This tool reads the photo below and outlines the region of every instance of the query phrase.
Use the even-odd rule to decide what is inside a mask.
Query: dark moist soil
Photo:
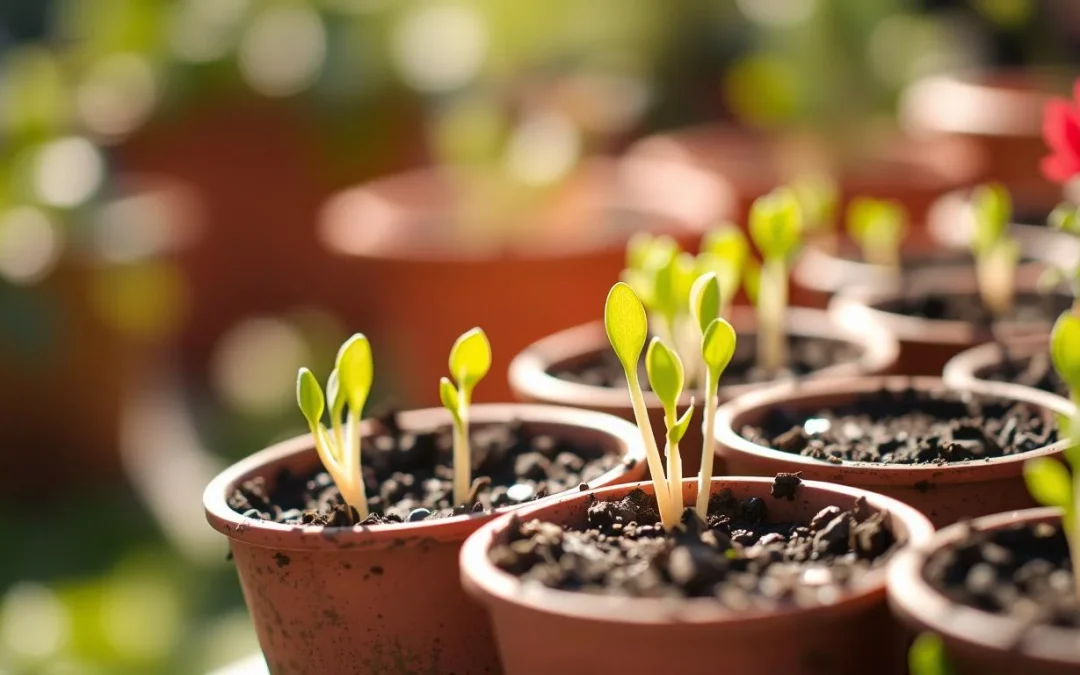
[[[1016,357],[1009,355],[1007,347],[999,346],[999,348],[1004,349],[1003,358],[1000,362],[982,369],[975,374],[979,379],[1015,383],[1059,395],[1066,398],[1070,395],[1068,389],[1055,370],[1048,352],[1040,352],[1032,356]]]
[[[598,501],[590,496],[586,529],[566,529],[556,524],[515,518],[489,553],[495,566],[526,581],[568,591],[635,597],[713,597],[731,610],[772,609],[784,606],[806,607],[834,603],[869,571],[882,565],[896,544],[885,515],[872,514],[861,501],[849,512],[834,506],[826,507],[808,522],[768,522],[768,504],[798,492],[798,476],[790,476],[772,497],[736,500],[727,489],[711,499],[707,524],[701,522],[693,509],[686,508],[681,526],[667,535],[660,526],[654,498],[637,489],[618,501]]]
[[[601,446],[580,445],[551,435],[530,433],[520,421],[470,427],[474,497],[467,506],[453,506],[452,429],[449,425],[421,435],[399,429],[394,413],[381,418],[381,433],[362,438],[362,461],[370,514],[363,524],[379,524],[447,517],[472,512],[486,512],[499,507],[528,502],[544,496],[577,488],[620,464],[619,456],[605,453]],[[262,476],[243,483],[229,499],[229,505],[243,516],[293,525],[349,526],[357,522],[356,511],[347,507],[328,473],[320,469],[300,475],[284,469],[269,486]]]
[[[767,382],[791,376],[799,377],[837,364],[853,362],[860,358],[862,351],[858,346],[844,341],[812,337],[788,336],[789,368],[779,375],[770,374],[758,368],[756,361],[756,340],[754,334],[745,335],[739,334],[733,359],[723,373],[722,386]],[[549,370],[549,374],[560,379],[588,385],[609,388],[625,388],[626,384],[623,368],[612,350],[604,349],[565,366]],[[643,359],[639,367],[639,380],[644,390],[650,389]]]
[[[770,410],[762,424],[744,426],[739,434],[754,443],[786,452],[834,463],[853,461],[893,464],[938,464],[977,461],[1035,450],[1057,441],[1056,423],[1044,417],[1041,408],[1029,404],[968,394],[909,390],[881,390],[861,396],[850,404],[810,413],[775,407]]]
[[[1080,629],[1080,603],[1074,590],[1074,580],[1067,541],[1060,524],[1020,524],[989,532],[969,531],[960,542],[933,552],[923,570],[925,580],[954,602],[997,614],[1008,615],[1027,625],[1041,624]]]
[[[992,325],[991,316],[984,308],[980,296],[976,293],[943,295],[935,294],[918,294],[878,303],[874,306],[883,312],[931,320],[958,321],[988,328]],[[1016,295],[1014,312],[1003,320],[1019,323],[1051,323],[1072,305],[1072,298],[1059,293],[1043,295],[1032,293],[1022,293]]]

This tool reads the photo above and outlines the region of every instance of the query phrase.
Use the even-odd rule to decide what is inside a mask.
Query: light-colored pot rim
[[[608,622],[639,626],[722,624],[752,625],[794,620],[806,620],[821,611],[842,612],[884,598],[885,568],[871,571],[862,587],[851,591],[835,604],[809,608],[790,607],[778,610],[729,610],[711,598],[670,599],[660,598],[632,598],[578,593],[522,583],[519,579],[493,565],[487,555],[497,534],[507,528],[515,516],[526,521],[558,503],[550,502],[524,508],[486,524],[467,539],[460,553],[460,565],[465,589],[485,604],[493,599],[546,614],[572,619]],[[815,481],[802,481],[799,490],[811,489],[852,498],[864,497],[870,506],[902,522],[907,534],[905,546],[913,544],[926,545],[935,530],[927,518],[912,507],[880,494],[846,486]],[[653,495],[653,483],[649,481],[615,486],[559,498],[561,503],[620,497],[635,488]],[[774,479],[751,477],[712,477],[711,492],[736,484],[749,484],[758,488],[763,499],[769,496]],[[697,478],[684,479],[684,494],[696,496]]]
[[[829,406],[819,402],[823,399],[845,399],[886,389],[898,391],[913,388],[919,391],[938,392],[952,391],[936,376],[867,376],[842,379],[778,385],[746,394],[718,407],[715,420],[715,437],[725,456],[735,453],[766,459],[787,466],[784,470],[833,471],[849,476],[863,484],[895,484],[889,476],[904,476],[911,484],[932,479],[934,483],[956,483],[981,481],[985,470],[1013,469],[1016,475],[1021,475],[1024,462],[1036,457],[1060,454],[1068,445],[1068,441],[1064,440],[1026,452],[975,462],[943,464],[887,464],[844,460],[835,464],[759,445],[741,436],[737,429],[742,426],[741,419],[767,409],[781,406],[793,409],[809,408],[820,410]],[[1043,408],[1050,413],[1069,413],[1071,406],[1057,396],[1038,396],[1044,392],[1009,383],[987,383],[997,385],[971,394],[992,396],[1016,401]]]
[[[850,286],[832,297],[827,310],[837,324],[850,331],[863,330],[872,325],[882,326],[891,332],[902,342],[909,342],[967,346],[982,341],[975,325],[966,322],[953,320],[937,320],[899,314],[880,309],[880,305],[900,299],[902,293],[915,297],[938,294],[945,295],[969,295],[977,297],[978,291],[973,267],[956,267],[926,270],[909,289]],[[1036,293],[1038,280],[1046,267],[1040,262],[1019,265],[1016,271],[1016,290],[1019,295]],[[1006,330],[1010,327],[1029,326],[1015,322],[1002,322],[1001,327]]]
[[[340,191],[329,198],[318,215],[318,232],[323,246],[333,254],[361,260],[383,260],[406,263],[431,264],[451,262],[483,263],[506,258],[537,261],[565,258],[586,258],[600,251],[622,251],[626,241],[588,242],[564,242],[536,247],[516,245],[473,247],[462,244],[419,250],[405,239],[398,243],[374,245],[354,241],[348,232],[357,226],[353,212],[358,204],[374,204],[378,213],[398,229],[429,218],[444,218],[448,208],[426,210],[392,197],[405,185],[430,186],[453,182],[454,178],[478,170],[464,165],[436,165],[400,172]],[[699,237],[719,220],[733,214],[735,199],[730,187],[706,170],[661,158],[597,155],[584,158],[565,180],[597,181],[593,174],[610,174],[601,184],[612,186],[613,206],[664,219],[671,227],[657,229],[675,236]],[[692,187],[681,203],[648,198],[635,185],[656,183],[647,176],[667,176],[670,183],[673,172],[679,185]],[[374,225],[369,222],[364,225],[369,231]]]
[[[981,393],[994,390],[995,386],[1004,383],[980,378],[978,374],[984,369],[1001,363],[1004,356],[1001,343],[991,342],[964,351],[951,358],[945,365],[942,376],[945,386],[953,389],[970,391]],[[1006,346],[1014,356],[1022,359],[1029,358],[1038,353],[1046,353],[1049,348],[1049,334],[1020,337],[1006,341]],[[1075,403],[1055,393],[1030,388],[1033,396],[1038,398],[1051,397],[1070,411],[1075,411]]]
[[[271,446],[233,464],[213,479],[204,491],[203,500],[207,518],[213,528],[232,539],[248,544],[286,550],[316,550],[393,545],[416,539],[446,540],[461,539],[483,522],[519,506],[504,507],[492,513],[470,514],[422,521],[370,526],[337,527],[288,525],[245,517],[227,505],[227,498],[239,484],[256,476],[266,475],[267,467],[294,456],[308,454],[313,467],[319,462],[309,433]],[[646,457],[642,436],[636,426],[620,418],[604,413],[567,407],[533,404],[496,404],[470,405],[470,422],[473,427],[508,421],[581,429],[611,438],[620,450],[621,463],[590,482],[595,485],[605,485],[632,472],[643,477]],[[400,412],[397,421],[404,428],[420,431],[431,430],[451,423],[450,413],[442,408],[427,408]],[[369,419],[362,422],[361,433],[369,433],[378,421]],[[535,502],[540,504],[560,495],[551,495]]]
[[[515,356],[509,367],[508,378],[512,390],[518,395],[527,399],[589,408],[626,409],[630,407],[629,393],[625,387],[609,388],[568,381],[550,374],[549,370],[556,364],[588,356],[611,348],[602,321],[596,321],[565,330],[537,341]],[[859,332],[844,330],[832,323],[824,310],[791,307],[786,316],[789,334],[803,337],[832,339],[852,344],[862,349],[859,359],[834,365],[806,376],[810,379],[886,371],[897,361],[899,345],[895,337],[879,326],[870,326]],[[740,336],[753,335],[756,322],[754,308],[739,306],[732,309],[731,320]],[[753,383],[725,386],[721,377],[719,395],[722,401],[769,385],[769,383]],[[644,395],[648,408],[661,408],[660,400],[649,390]],[[692,396],[700,403],[700,392],[684,391],[679,405],[688,405]]]
[[[943,547],[959,541],[969,529],[982,530],[998,529],[1012,524],[1060,521],[1061,510],[1053,508],[1035,508],[991,515],[943,528],[927,542],[905,548],[891,561],[887,571],[889,603],[893,611],[906,622],[942,635],[946,640],[962,643],[995,652],[1017,654],[1058,664],[1080,666],[1080,652],[1076,647],[1080,634],[1077,630],[1042,625],[1029,628],[1010,618],[953,602],[928,583],[923,574],[929,555]]]

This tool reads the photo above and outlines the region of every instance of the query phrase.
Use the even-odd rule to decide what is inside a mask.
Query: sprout
[[[463,505],[468,500],[471,486],[471,453],[469,445],[469,426],[468,409],[473,389],[490,371],[492,357],[490,343],[482,328],[473,328],[460,336],[452,346],[449,358],[449,370],[457,386],[448,378],[444,377],[440,379],[440,401],[451,413],[453,421],[453,497],[455,505]]]
[[[759,364],[765,372],[774,373],[783,368],[787,361],[784,322],[788,299],[788,262],[799,247],[802,229],[802,216],[798,200],[790,188],[779,188],[755,201],[751,209],[749,224],[750,236],[764,259],[759,271],[749,266],[748,289],[753,287],[756,299],[758,322],[758,354]]]
[[[321,462],[330,475],[346,503],[357,511],[361,520],[368,516],[367,498],[362,474],[360,425],[361,415],[371,390],[373,379],[373,363],[369,340],[360,333],[354,335],[340,347],[335,366],[328,379],[325,397],[314,374],[307,368],[300,368],[297,380],[297,399],[299,408],[307,421]],[[327,430],[321,420],[328,400],[332,430]],[[347,419],[343,428],[342,417],[347,407]]]
[[[947,656],[944,643],[940,636],[933,633],[923,633],[917,636],[909,650],[908,657],[908,670],[911,675],[954,675],[955,672]]]
[[[635,418],[645,446],[649,469],[663,526],[668,532],[678,524],[683,508],[681,459],[679,445],[691,422],[694,400],[680,417],[677,407],[685,382],[684,364],[679,355],[659,338],[654,337],[649,344],[645,360],[650,386],[662,404],[666,431],[665,451],[667,459],[666,471],[652,429],[638,376],[638,363],[648,335],[648,321],[644,305],[628,284],[620,282],[612,287],[605,304],[604,321],[609,341],[624,370]],[[715,395],[720,373],[730,360],[735,348],[735,334],[729,323],[714,316],[721,302],[719,286],[715,274],[706,274],[695,281],[689,294],[694,299],[691,312],[698,327],[702,326],[702,358],[705,364],[707,405],[709,410],[716,411]],[[712,470],[711,415],[707,415],[704,423],[709,430],[703,443],[703,460],[699,480],[698,513],[703,519],[707,515],[708,485]]]
[[[994,316],[999,318],[1011,312],[1014,303],[1015,285],[1015,270],[1020,251],[1018,243],[1009,235],[1008,230],[1011,219],[1011,201],[1008,191],[1000,184],[993,183],[977,187],[971,198],[971,212],[974,222],[974,230],[971,245],[975,258],[979,290],[984,305]]]
[[[899,275],[901,267],[900,247],[908,231],[908,217],[904,208],[899,202],[888,200],[879,200],[867,197],[856,197],[848,207],[846,224],[849,235],[860,247],[863,257],[867,262],[887,268]]]
[[[814,173],[800,176],[791,181],[790,186],[797,199],[804,217],[803,229],[807,234],[830,232],[834,229],[839,198],[839,189],[834,179],[826,173]]]

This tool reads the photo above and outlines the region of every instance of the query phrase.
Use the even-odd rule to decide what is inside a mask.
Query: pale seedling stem
[[[447,378],[440,379],[440,399],[451,415],[453,422],[453,499],[456,506],[465,505],[471,494],[471,455],[469,431],[469,408],[472,392],[477,383],[487,375],[491,365],[491,347],[486,335],[480,328],[473,328],[460,336],[451,348],[448,365],[457,387]]]

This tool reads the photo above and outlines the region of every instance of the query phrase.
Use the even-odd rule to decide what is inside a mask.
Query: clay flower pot
[[[904,548],[891,563],[888,572],[888,591],[890,607],[903,623],[916,631],[931,631],[943,637],[949,661],[958,675],[1064,675],[1080,672],[1080,652],[1077,648],[1077,630],[1043,625],[1028,626],[1011,617],[992,613],[956,603],[929,584],[923,573],[930,554],[962,539],[971,527],[980,531],[995,530],[1014,524],[1059,523],[1062,514],[1058,509],[1039,508],[988,516],[941,530],[929,542]]]
[[[501,518],[476,531],[461,550],[462,584],[490,612],[505,675],[536,675],[565,671],[569,663],[574,673],[690,673],[708,663],[722,663],[725,670],[749,675],[829,673],[833,675],[902,672],[904,641],[885,608],[883,570],[872,571],[866,582],[833,604],[801,609],[731,611],[712,599],[633,598],[569,592],[528,584],[496,567],[487,557],[495,538],[512,523],[509,518]],[[822,508],[832,505],[848,510],[862,496],[871,510],[888,512],[893,532],[910,545],[925,545],[934,531],[923,515],[890,498],[845,486],[803,481],[795,501],[770,498],[772,479],[758,478],[713,479],[712,494],[729,488],[737,499],[755,496],[767,500],[770,520],[809,520]],[[590,499],[618,500],[637,487],[652,495],[651,481],[570,495],[516,511],[523,521],[537,519],[565,526],[583,526]],[[697,482],[689,478],[682,486],[687,504],[696,498]],[[611,645],[612,649],[598,649],[597,645]]]
[[[851,287],[837,294],[830,303],[828,312],[840,326],[853,331],[863,330],[872,325],[881,326],[896,336],[901,347],[897,372],[909,375],[939,375],[947,361],[961,351],[990,340],[992,336],[987,327],[963,320],[928,318],[898,312],[897,308],[907,300],[954,299],[957,304],[977,308],[982,306],[973,266],[964,266],[928,270],[911,279],[904,289]],[[1018,267],[1016,275],[1017,306],[1031,313],[1018,319],[999,322],[994,329],[1001,339],[1048,333],[1056,316],[1068,306],[1065,296],[1041,296],[1037,290],[1037,284],[1045,266],[1031,263]]]
[[[590,385],[561,378],[553,374],[573,364],[592,361],[611,349],[602,321],[596,321],[554,334],[533,344],[516,356],[510,366],[509,379],[515,394],[520,400],[566,405],[614,414],[631,421],[635,420],[625,384],[614,388]],[[899,351],[895,339],[887,332],[873,328],[857,333],[843,332],[829,321],[823,311],[804,308],[790,308],[787,315],[789,335],[828,339],[854,345],[859,354],[850,361],[835,364],[813,373],[809,377],[830,377],[890,372]],[[703,402],[699,391],[685,390],[679,405],[681,411],[694,396],[697,405],[693,420],[680,446],[684,469],[687,475],[697,472],[700,466]],[[754,344],[755,311],[748,307],[735,307],[730,318],[742,344]],[[662,448],[664,439],[663,410],[659,400],[650,390],[644,393],[658,445]],[[721,403],[769,384],[761,383],[726,385],[722,376],[718,395]],[[718,461],[714,468],[714,475],[724,475],[724,466]]]
[[[938,527],[960,520],[1003,511],[1035,506],[1022,477],[1023,462],[1034,457],[1060,455],[1068,441],[1061,441],[1032,451],[974,461],[943,464],[887,464],[872,462],[841,461],[833,463],[759,445],[741,436],[744,426],[761,424],[775,408],[810,415],[839,406],[849,404],[864,396],[885,390],[899,391],[909,388],[930,393],[948,391],[937,377],[864,377],[781,385],[744,395],[719,408],[716,421],[717,453],[733,475],[774,475],[781,472],[801,472],[803,479],[837,483],[881,493],[911,505],[923,513]],[[1032,389],[1001,383],[988,383],[984,393],[1000,398],[1028,403],[1042,408],[1049,423],[1054,424],[1054,414],[1068,412],[1070,406],[1056,397],[1047,397]]]
[[[336,310],[351,324],[373,326],[369,332],[374,347],[390,361],[388,369],[398,375],[396,394],[413,405],[438,404],[438,378],[446,373],[446,354],[457,334],[474,325],[483,327],[493,344],[493,372],[501,374],[477,389],[478,400],[508,400],[511,392],[502,376],[512,357],[536,338],[600,316],[608,290],[624,266],[626,240],[638,230],[672,234],[687,248],[695,248],[702,232],[731,212],[730,199],[717,180],[705,172],[667,162],[594,158],[584,162],[566,182],[528,213],[516,213],[501,233],[502,243],[462,232],[463,221],[453,222],[462,207],[461,179],[472,177],[462,169],[425,170],[392,177],[341,193],[328,203],[320,222],[324,244],[341,259],[333,265],[343,273]]]
[[[478,514],[388,525],[331,528],[285,525],[243,517],[229,506],[226,499],[243,482],[262,476],[272,485],[281,470],[311,471],[320,463],[309,435],[270,447],[230,467],[211,482],[203,497],[209,524],[228,537],[244,595],[272,675],[344,675],[348,673],[498,673],[494,647],[484,613],[469,602],[460,589],[457,556],[462,541],[495,514]],[[626,459],[616,468],[592,482],[595,487],[642,479],[645,470],[644,451],[637,429],[623,420],[591,412],[546,406],[510,405],[475,405],[470,412],[475,427],[518,419],[530,430],[598,445]],[[421,432],[451,423],[449,413],[441,408],[403,412],[397,419],[403,430]],[[373,421],[364,421],[361,433],[372,433]]]
[[[981,393],[995,390],[1002,381],[1010,381],[1018,385],[1030,386],[1034,391],[1030,395],[1042,397],[1049,396],[1059,400],[1058,405],[1074,405],[1067,399],[1067,392],[1049,362],[1048,334],[1010,340],[1007,344],[993,342],[981,345],[960,353],[948,361],[943,372],[943,382],[947,387]],[[1051,381],[1034,383],[1025,381],[1014,375],[1005,380],[1006,373],[1002,373],[994,380],[988,375],[1001,369],[1007,358],[1021,368],[1035,357],[1043,359],[1046,376],[1039,379]],[[1053,388],[1039,387],[1034,384],[1052,384]]]
[[[1039,170],[1040,162],[1048,151],[1042,135],[1043,107],[1056,93],[1068,94],[1072,79],[1071,73],[1030,69],[998,70],[979,70],[933,76],[918,81],[904,93],[900,106],[900,117],[905,129],[916,135],[958,139],[977,144],[987,159],[987,178],[1003,182],[1013,194],[1019,214],[1043,214],[1053,208],[1060,199],[1060,188],[1044,178]]]

